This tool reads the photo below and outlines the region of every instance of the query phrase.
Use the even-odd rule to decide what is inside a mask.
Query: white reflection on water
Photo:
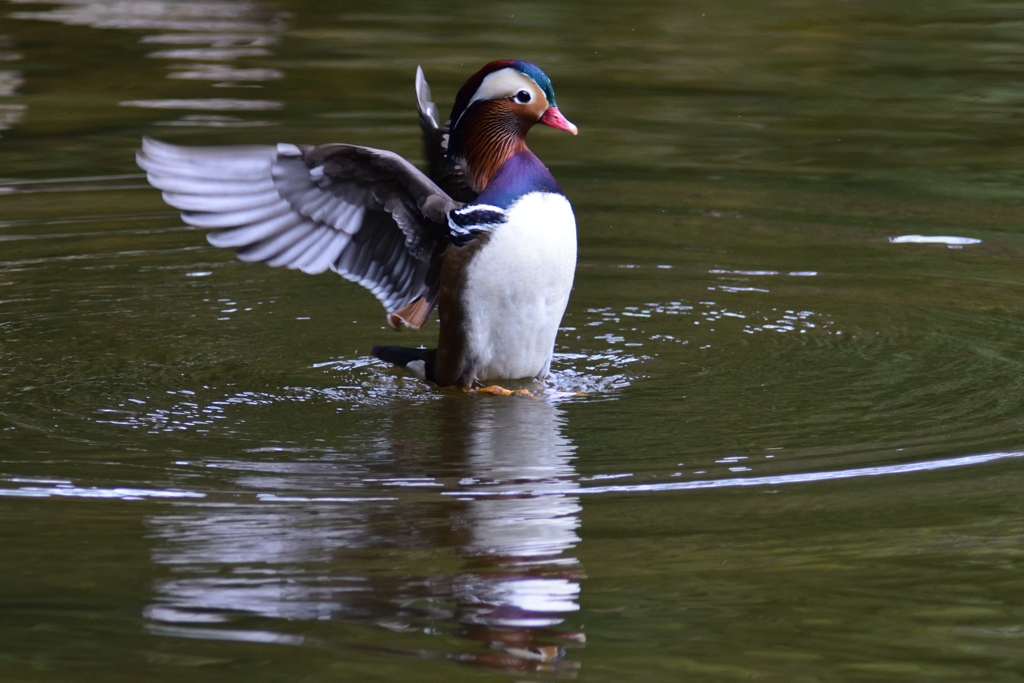
[[[10,97],[15,95],[17,90],[24,82],[19,72],[11,71],[0,71],[0,97]]]
[[[17,95],[17,90],[25,83],[20,71],[0,70],[0,98],[6,98],[0,101],[0,130],[5,130],[21,122],[25,114],[26,106],[22,104],[6,102],[6,99]],[[3,49],[11,47],[11,41],[5,36],[0,36],[0,62],[11,62],[21,60],[21,54]]]
[[[140,43],[164,45],[168,48],[149,52],[146,56],[152,59],[182,61],[165,66],[170,79],[194,81],[207,87],[230,88],[255,88],[259,83],[284,78],[281,70],[266,68],[234,68],[228,62],[242,58],[249,59],[272,56],[269,48],[278,42],[282,24],[280,18],[263,3],[240,0],[223,0],[201,3],[178,0],[148,0],[144,2],[126,2],[122,0],[43,0],[39,2],[24,0],[10,0],[16,4],[58,5],[46,11],[12,12],[12,18],[55,22],[104,29],[153,30],[167,32],[143,37]],[[184,99],[145,99],[120,102],[122,106],[146,108],[215,111],[277,110],[284,105],[278,101],[196,97]],[[156,123],[162,125],[210,127],[227,123],[184,117],[176,121]],[[237,127],[248,123],[237,118],[231,124]],[[264,126],[273,122],[257,121],[247,125]]]
[[[173,99],[139,100],[126,101],[119,103],[123,106],[157,109],[176,109],[225,111],[274,110],[279,109],[283,106],[280,102],[265,100],[250,100],[227,98],[210,98],[206,99]]]
[[[218,64],[200,65],[190,66],[184,71],[172,72],[167,77],[171,79],[198,80],[227,81],[262,81],[283,78],[283,73],[273,69],[240,69]]]
[[[14,18],[59,22],[64,24],[106,29],[161,30],[181,31],[200,30],[225,33],[244,31],[261,32],[267,30],[267,23],[258,20],[266,12],[260,3],[225,0],[204,2],[185,2],[178,0],[148,0],[144,2],[127,2],[123,0],[8,0],[11,4],[54,5],[59,7],[46,11],[13,12],[10,16]]]
[[[414,409],[435,412],[438,436],[429,442],[434,464],[418,466],[425,444],[400,430],[380,441],[381,453],[369,459],[329,452],[277,447],[260,448],[214,462],[182,461],[182,466],[199,467],[231,479],[233,488],[254,491],[256,502],[234,503],[217,501],[179,506],[148,520],[156,543],[151,558],[169,574],[153,583],[153,599],[144,612],[155,633],[188,637],[247,639],[237,620],[249,616],[285,620],[361,620],[396,632],[415,631],[458,635],[488,646],[440,655],[473,665],[517,671],[574,671],[576,664],[562,660],[566,646],[584,641],[579,629],[561,627],[567,615],[579,610],[581,568],[571,551],[579,542],[580,502],[573,492],[578,477],[571,462],[576,448],[563,433],[565,414],[553,402],[531,399],[495,400],[473,396],[452,396]],[[442,486],[453,494],[470,485],[476,495],[459,502],[437,498],[436,490]],[[279,628],[262,622],[252,632],[252,641],[263,642]],[[410,568],[403,559],[411,549],[431,560]],[[460,568],[426,570],[426,566],[449,567],[449,547],[462,559]],[[378,494],[383,488],[394,495],[357,495],[360,490]],[[274,642],[290,642],[287,632]],[[535,495],[508,496],[512,490]]]
[[[456,593],[464,621],[487,626],[553,626],[562,622],[562,613],[578,610],[579,583],[565,575],[566,568],[575,567],[579,562],[565,553],[578,544],[580,502],[571,492],[578,486],[571,461],[576,447],[561,433],[563,418],[556,407],[540,400],[473,402],[474,418],[466,427],[468,463],[475,489],[486,494],[467,502],[468,540],[462,550],[470,565],[482,568],[460,578]],[[511,490],[530,492],[533,497],[506,497]],[[557,489],[559,494],[542,495]]]
[[[732,478],[666,483],[645,483],[604,486],[576,487],[538,492],[522,489],[505,491],[503,495],[515,496],[522,495],[575,495],[621,493],[640,493],[738,487],[771,486],[914,473],[985,464],[997,461],[1024,457],[1024,452],[1000,452],[910,463],[830,471],[796,473],[773,476]],[[442,492],[442,495],[461,496],[494,496],[494,492],[481,490],[477,491]]]
[[[177,120],[155,121],[156,125],[166,126],[189,127],[232,128],[243,127],[260,127],[277,125],[276,121],[263,121],[243,120],[233,117],[209,115],[186,115]]]
[[[559,329],[564,335],[574,337],[585,348],[576,357],[586,370],[607,374],[615,370],[656,358],[658,346],[668,344],[688,345],[700,339],[709,340],[709,332],[729,336],[737,332],[752,334],[767,332],[807,334],[812,331],[822,335],[843,335],[831,316],[814,311],[750,306],[730,295],[739,292],[769,292],[764,288],[715,285],[708,288],[729,294],[729,300],[688,302],[684,301],[650,302],[632,306],[590,308],[585,310],[584,322],[565,326]],[[745,271],[742,278],[737,276],[738,271],[711,271],[717,273],[730,273],[722,279],[747,280],[753,275],[777,275],[774,271]],[[794,273],[788,275],[803,277],[814,273]],[[709,344],[697,347],[704,350]]]
[[[890,243],[899,244],[909,243],[916,244],[944,244],[952,248],[959,248],[965,245],[981,244],[981,239],[951,236],[925,236],[924,235],[906,235],[888,238]]]
[[[41,498],[58,497],[129,500],[197,498],[204,498],[205,494],[191,491],[151,489],[127,487],[86,487],[76,486],[68,482],[60,482],[53,486],[40,486],[36,485],[22,486],[15,488],[0,488],[0,496],[7,497],[20,497]],[[7,480],[17,484],[27,480],[11,478]]]
[[[367,590],[360,577],[332,576],[327,570],[334,553],[367,545],[366,510],[356,505],[309,506],[223,506],[155,517],[151,520],[156,535],[170,543],[154,551],[154,562],[173,567],[176,576],[158,581],[154,587],[157,597],[145,614],[151,621],[180,624],[228,623],[241,612],[272,618],[308,620],[353,615],[344,594]],[[323,569],[315,570],[307,565],[322,565]]]

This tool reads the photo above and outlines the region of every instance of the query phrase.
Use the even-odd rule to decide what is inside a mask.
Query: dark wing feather
[[[460,206],[417,169],[395,153],[338,143],[311,148],[292,145],[200,148],[180,147],[145,138],[137,160],[153,186],[163,191],[166,202],[182,211],[182,219],[190,225],[216,230],[206,236],[212,245],[235,248],[239,259],[319,273],[331,269],[369,289],[389,312],[389,322],[396,327],[400,321],[419,327],[436,305],[441,260],[448,243],[447,212]],[[403,317],[400,312],[410,306],[418,312],[414,321]]]
[[[417,66],[415,84],[420,124],[423,134],[424,149],[431,179],[453,198],[464,203],[468,203],[476,199],[477,194],[472,188],[469,180],[468,167],[464,160],[453,161],[446,156],[448,148],[450,120],[442,126],[438,122],[438,108],[431,98],[431,91],[421,67]]]

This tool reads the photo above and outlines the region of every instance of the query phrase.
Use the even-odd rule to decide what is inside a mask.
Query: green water
[[[0,628],[2,681],[419,681],[1020,680],[1024,675],[1024,302],[1023,6],[1001,2],[861,3],[505,3],[121,2],[8,2],[0,7]],[[436,391],[368,358],[373,343],[431,343],[437,326],[396,337],[372,295],[330,274],[311,276],[239,262],[184,226],[144,181],[132,158],[143,135],[185,144],[354,141],[421,159],[412,88],[415,65],[422,64],[443,110],[468,74],[494,58],[530,59],[546,70],[579,137],[535,129],[529,140],[575,205],[580,263],[549,386],[542,399],[502,399]],[[966,238],[949,244],[891,240],[914,235]]]

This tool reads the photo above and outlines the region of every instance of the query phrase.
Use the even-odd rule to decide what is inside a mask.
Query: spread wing
[[[330,269],[370,290],[386,309],[391,326],[422,326],[436,305],[442,256],[449,243],[447,213],[461,206],[406,160],[394,153],[346,144],[333,144],[314,147],[292,145],[229,147],[183,147],[146,139],[136,161],[167,203],[182,211],[182,220],[195,227],[213,229],[206,237],[214,246],[235,248],[238,258],[317,273]]]
[[[431,91],[421,67],[417,66],[415,85],[420,123],[423,134],[424,148],[431,179],[453,198],[465,203],[475,200],[478,194],[472,189],[468,179],[468,170],[464,161],[454,162],[445,157],[448,147],[450,121],[441,126],[438,122],[438,108],[432,100]]]

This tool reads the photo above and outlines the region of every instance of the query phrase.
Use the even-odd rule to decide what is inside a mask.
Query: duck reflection
[[[377,458],[329,454],[281,454],[271,460],[234,460],[205,464],[227,476],[234,487],[255,491],[260,502],[241,504],[223,502],[189,506],[150,519],[156,542],[152,558],[169,573],[154,584],[155,595],[145,614],[153,631],[171,635],[293,643],[305,641],[300,621],[356,621],[375,624],[401,635],[375,639],[384,648],[515,672],[574,673],[577,663],[563,658],[568,648],[582,646],[584,634],[571,623],[579,607],[581,568],[571,551],[579,543],[580,503],[575,495],[574,444],[564,435],[565,415],[559,407],[542,400],[448,395],[433,404],[432,432],[441,436],[427,439],[409,437],[399,414]],[[423,642],[408,650],[409,634],[457,635],[482,644],[452,652],[434,652]],[[318,642],[344,647],[350,643],[336,642],[317,627]],[[426,405],[403,417],[421,423]]]
[[[462,511],[467,529],[465,542],[460,550],[466,564],[453,589],[458,621],[465,626],[465,636],[489,643],[491,652],[472,656],[476,663],[512,671],[564,670],[572,664],[560,662],[567,642],[583,643],[583,632],[556,628],[564,622],[567,613],[578,611],[580,569],[576,558],[568,555],[578,542],[580,499],[564,491],[577,487],[572,460],[575,448],[562,432],[565,416],[552,404],[534,400],[507,401],[470,401],[467,408],[452,402],[443,405],[446,440],[444,451],[463,456],[475,494]]]

